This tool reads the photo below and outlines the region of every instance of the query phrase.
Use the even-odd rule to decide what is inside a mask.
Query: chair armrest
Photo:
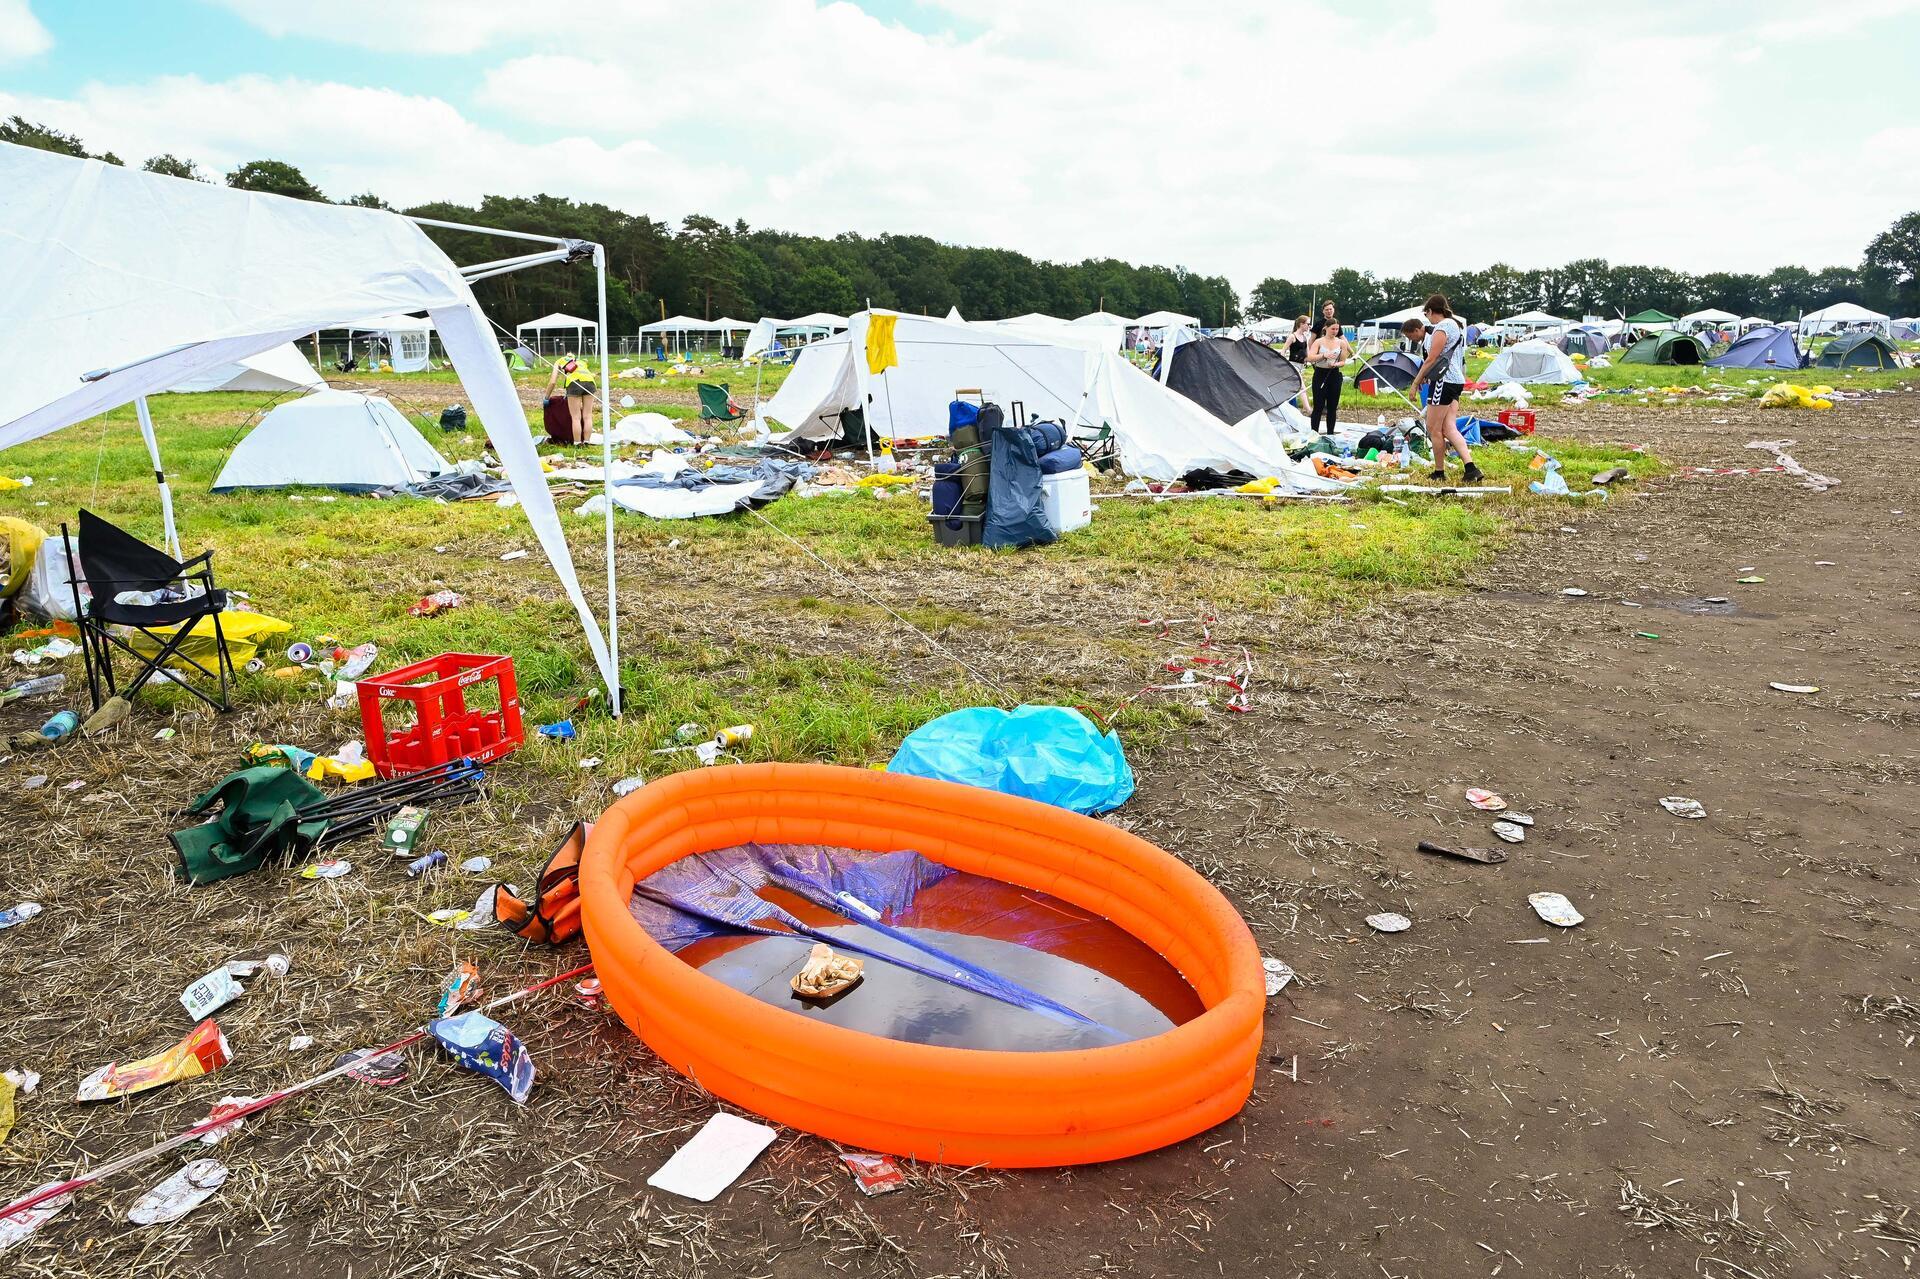
[[[188,570],[196,566],[203,566],[210,569],[210,562],[214,553],[213,549],[207,549],[194,557],[180,563],[179,567],[181,576],[186,576]]]

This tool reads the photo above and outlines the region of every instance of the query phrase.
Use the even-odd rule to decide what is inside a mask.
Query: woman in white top
[[[1351,356],[1351,348],[1336,320],[1324,322],[1320,335],[1314,338],[1307,348],[1307,361],[1312,367],[1312,424],[1318,432],[1323,412],[1326,420],[1325,434],[1331,435],[1337,427],[1337,414],[1344,378],[1343,366]]]

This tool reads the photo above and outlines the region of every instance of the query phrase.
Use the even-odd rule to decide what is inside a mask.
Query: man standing
[[[1315,334],[1323,333],[1326,323],[1340,324],[1336,312],[1335,302],[1330,298],[1322,303],[1320,320],[1312,327]]]
[[[1464,462],[1463,482],[1474,485],[1483,478],[1457,425],[1457,404],[1466,380],[1464,364],[1466,342],[1464,325],[1455,317],[1445,296],[1435,293],[1427,299],[1424,310],[1426,321],[1426,357],[1414,379],[1414,386],[1427,389],[1425,416],[1427,434],[1434,451],[1435,468],[1428,478],[1445,482],[1447,449],[1451,446]],[[1406,330],[1415,337],[1411,320]]]

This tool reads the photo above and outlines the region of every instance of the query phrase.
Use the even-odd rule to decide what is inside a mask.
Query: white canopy
[[[1800,318],[1800,329],[1803,334],[1821,332],[1831,328],[1868,324],[1873,324],[1882,329],[1887,328],[1890,317],[1850,302],[1838,302],[1808,313]]]
[[[1407,320],[1424,317],[1424,306],[1414,305],[1395,312],[1362,322],[1359,328],[1371,328],[1377,331],[1390,329],[1397,331]]]
[[[1700,323],[1714,325],[1738,322],[1741,317],[1729,312],[1713,308],[1709,308],[1684,315],[1679,319],[1683,323]]]
[[[750,331],[754,326],[754,322],[743,321],[724,316],[711,322],[715,331],[726,333],[743,332]]]
[[[1001,323],[1020,325],[1064,325],[1072,322],[1063,319],[1042,313],[1030,312],[1018,316],[1010,317]]]
[[[1113,349],[1110,328],[969,323],[886,312],[859,313],[852,317],[849,332],[804,349],[776,396],[762,408],[764,415],[788,427],[818,435],[838,431],[839,414],[864,406],[866,424],[882,440],[944,433],[948,405],[962,390],[977,390],[1006,409],[1017,399],[1028,413],[1084,428],[1113,427],[1123,466],[1132,474],[1170,480],[1197,466],[1214,466],[1279,477],[1303,491],[1338,487],[1320,479],[1310,467],[1291,462],[1265,419],[1228,428],[1191,400],[1156,383]],[[878,372],[869,371],[867,336],[872,317],[893,315],[896,363]]]
[[[1531,329],[1557,327],[1568,325],[1571,321],[1536,310],[1500,319],[1497,325]]]
[[[325,390],[280,404],[264,415],[234,449],[212,486],[214,492],[299,486],[329,487],[351,492],[404,486],[447,472],[448,464],[412,424],[384,398],[342,390]]]
[[[790,320],[785,327],[792,328],[807,328],[835,330],[843,330],[849,327],[849,318],[825,312],[814,312]]]
[[[350,333],[370,332],[377,333],[430,332],[433,328],[432,321],[428,318],[396,313],[368,317],[335,327],[343,327]]]
[[[1195,317],[1163,310],[1149,313],[1131,322],[1135,326],[1153,329],[1163,329],[1173,327],[1181,327],[1198,328],[1199,320]]]
[[[286,343],[232,363],[209,369],[170,388],[174,392],[244,391],[281,392],[296,390],[325,390],[327,385],[295,344]]]
[[[1103,310],[1099,310],[1076,318],[1070,322],[1077,325],[1089,325],[1133,327],[1138,321]]]
[[[555,330],[597,331],[598,325],[596,321],[559,312],[554,312],[516,326],[516,334],[529,330],[537,332]]]
[[[676,315],[662,320],[642,325],[638,331],[642,333],[674,333],[715,331],[717,327],[716,323],[680,315]]]
[[[430,319],[397,313],[367,317],[343,326],[348,332],[350,355],[355,335],[370,334],[382,340],[387,344],[389,362],[395,372],[417,372],[427,367],[429,354],[429,339],[434,327]]]
[[[0,143],[0,328],[8,337],[0,365],[0,448],[22,443],[135,401],[158,470],[158,451],[144,419],[144,397],[324,328],[346,327],[363,316],[427,310],[526,514],[580,619],[604,679],[613,680],[607,644],[583,595],[519,401],[487,322],[460,270],[417,224],[389,211],[311,202],[187,180]]]

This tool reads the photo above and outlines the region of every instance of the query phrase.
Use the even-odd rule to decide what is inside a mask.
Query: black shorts
[[[566,394],[570,397],[587,397],[594,392],[594,384],[586,381],[575,380],[568,383],[565,388]]]
[[[1443,406],[1455,404],[1460,398],[1464,389],[1464,382],[1436,382],[1428,383],[1428,403]]]

